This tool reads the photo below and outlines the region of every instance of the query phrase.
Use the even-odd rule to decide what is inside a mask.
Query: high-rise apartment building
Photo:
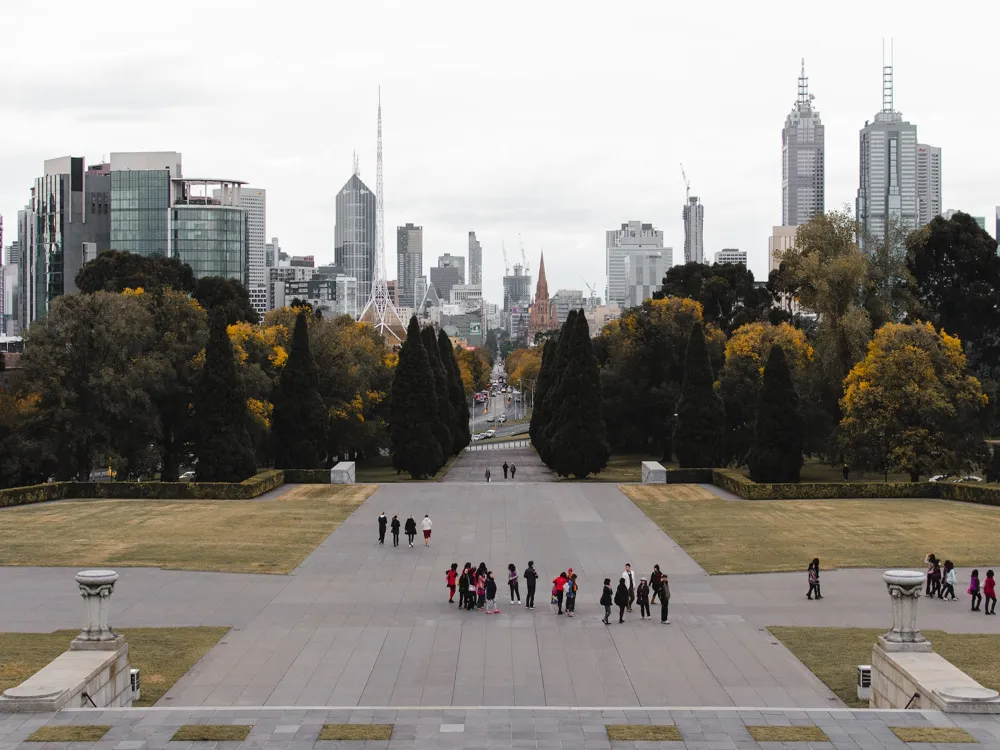
[[[571,309],[579,310],[587,306],[587,302],[584,296],[583,290],[575,289],[559,289],[551,298],[550,306],[553,319],[553,327],[561,326],[566,320]]]
[[[785,252],[795,247],[795,242],[798,226],[774,226],[772,229],[772,234],[768,242],[768,257],[769,261],[768,272],[778,270],[780,263],[780,255]]]
[[[606,269],[607,279],[606,296],[608,301],[623,305],[627,295],[627,283],[626,260],[630,255],[645,253],[652,250],[661,252],[668,267],[672,264],[672,248],[663,248],[663,230],[655,229],[652,224],[634,220],[622,224],[620,229],[606,231]]]
[[[691,262],[704,263],[704,240],[703,236],[704,222],[704,209],[697,196],[689,196],[682,212],[685,234],[684,255],[685,263]],[[609,301],[613,300],[609,296]]]
[[[659,251],[645,251],[630,254],[625,258],[626,294],[622,308],[638,306],[660,289],[666,270],[663,253]]]
[[[917,228],[919,220],[917,189],[917,126],[903,120],[902,114],[894,109],[893,90],[893,67],[886,64],[883,68],[883,108],[860,132],[860,177],[856,205],[856,217],[868,237],[880,242],[888,239],[890,226],[904,233]]]
[[[130,252],[146,256],[173,256],[172,245],[173,238],[170,226],[172,199],[172,180],[182,177],[182,155],[177,152],[123,152],[111,154],[110,167],[111,210],[111,247],[116,250]]]
[[[916,167],[918,214],[918,226],[922,226],[928,223],[935,217],[941,214],[942,209],[941,188],[942,181],[941,164],[941,149],[927,144],[917,144],[916,155],[917,160]]]
[[[240,192],[240,205],[246,214],[247,236],[247,288],[251,302],[257,312],[262,317],[267,310],[268,284],[267,272],[266,241],[266,190],[244,186]]]
[[[465,284],[466,274],[466,259],[461,256],[452,256],[449,252],[439,256],[437,266],[440,268],[453,268],[458,269],[460,277],[459,283]]]
[[[482,247],[480,243],[477,239],[474,231],[469,231],[468,248],[469,274],[468,283],[472,285],[482,285]]]
[[[531,276],[525,274],[522,264],[514,264],[512,275],[505,275],[503,280],[504,298],[504,312],[510,312],[514,307],[522,308],[526,316],[531,297]]]
[[[738,264],[747,265],[747,251],[733,248],[726,248],[715,252],[713,261],[717,264]]]
[[[825,211],[825,133],[819,112],[813,109],[813,95],[808,92],[808,83],[803,60],[798,85],[798,95],[794,106],[787,118],[782,133],[782,224],[787,226],[802,224]]]
[[[370,297],[374,270],[376,246],[376,196],[360,178],[356,171],[339,191],[336,200],[335,262],[347,276],[357,279],[356,298],[363,307]],[[357,317],[361,309],[346,313]]]
[[[418,279],[422,275],[423,263],[423,236],[422,227],[407,222],[406,226],[397,226],[397,283],[398,305],[402,307],[412,309],[416,307],[422,297],[422,292],[418,298]]]

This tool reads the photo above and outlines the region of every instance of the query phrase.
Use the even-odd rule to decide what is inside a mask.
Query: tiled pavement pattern
[[[515,481],[519,483],[553,482],[555,478],[551,471],[541,463],[533,448],[528,447],[506,448],[491,448],[487,443],[474,443],[476,450],[463,451],[443,479],[444,482],[458,482],[485,483],[485,471],[488,466],[491,471],[491,484]],[[502,464],[506,463],[515,465],[517,469],[514,480],[503,478]],[[493,446],[502,445],[494,442]]]
[[[771,624],[885,626],[890,606],[878,571],[823,572],[824,601],[805,602],[804,574],[710,577],[612,484],[521,482],[522,471],[544,473],[533,454],[518,458],[518,481],[395,484],[383,486],[289,576],[258,576],[123,568],[112,607],[112,624],[118,627],[212,624],[235,628],[160,702],[167,706],[499,706],[724,706],[827,707],[841,705],[830,691],[762,628]],[[79,598],[69,569],[0,568],[0,630],[43,631],[77,626],[81,615]],[[597,601],[604,576],[616,578],[628,560],[643,574],[658,562],[672,577],[671,626],[640,620],[637,606],[624,625],[603,626]],[[500,576],[500,616],[458,611],[448,603],[443,574],[449,563],[486,560]],[[375,544],[378,511],[434,519],[433,545],[397,548]],[[924,628],[1000,632],[1000,623],[966,613],[964,604],[921,601],[920,624]],[[509,604],[503,580],[508,560],[522,568],[533,557],[543,577],[535,612]],[[577,618],[556,617],[548,607],[548,580],[568,566],[580,574],[581,590]],[[466,472],[483,454],[464,454],[454,466]]]
[[[648,711],[455,709],[435,710],[255,709],[240,710],[74,710],[51,714],[0,715],[0,750],[274,750],[333,750],[337,748],[371,748],[427,750],[445,748],[477,750],[531,748],[538,750],[643,748],[668,748],[672,750],[904,750],[960,750],[971,745],[907,745],[896,738],[890,727],[960,726],[970,733],[984,750],[1000,749],[1000,720],[994,717],[975,717],[915,711],[802,711],[662,709]],[[24,739],[40,725],[81,723],[111,725],[112,729],[97,743],[24,743]],[[252,729],[246,741],[211,743],[169,742],[179,725],[191,723],[251,725]],[[823,743],[755,743],[747,732],[746,725],[803,725],[820,727],[831,741]],[[683,741],[656,743],[608,742],[605,724],[676,724]],[[318,732],[325,723],[395,724],[392,741],[316,742]]]

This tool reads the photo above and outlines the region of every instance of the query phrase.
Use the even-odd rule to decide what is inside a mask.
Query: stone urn
[[[80,633],[71,643],[71,650],[115,650],[124,642],[122,636],[116,634],[109,625],[110,600],[113,594],[115,585],[119,577],[114,570],[86,570],[78,573],[75,578],[84,601],[84,626]]]
[[[879,644],[885,651],[898,652],[932,652],[931,643],[921,635],[916,623],[917,601],[921,594],[926,579],[923,572],[905,570],[889,570],[882,575],[892,602],[893,625],[890,631],[878,638]]]

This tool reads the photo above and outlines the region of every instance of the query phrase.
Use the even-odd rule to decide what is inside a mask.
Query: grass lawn
[[[726,501],[695,485],[622,485],[621,490],[711,574],[789,571],[804,571],[811,558],[820,557],[823,568],[916,566],[922,568],[924,556],[930,551],[944,550],[958,568],[996,558],[996,528],[1000,521],[1000,508],[974,504],[926,499]]]
[[[228,632],[229,627],[177,627],[173,628],[132,628],[121,630],[129,645],[129,657],[132,668],[140,668],[140,688],[141,700],[135,706],[151,706],[158,700],[211,648]],[[0,693],[10,687],[17,686],[69,648],[70,642],[79,634],[79,630],[61,630],[50,633],[0,633]]]
[[[642,742],[649,741],[656,742],[681,741],[680,731],[673,725],[612,724],[606,726],[608,740],[614,742]]]
[[[285,574],[291,571],[377,488],[363,485],[295,485],[274,500],[100,500],[45,503],[0,510],[0,559],[6,565],[88,567],[136,566],[209,571]]]
[[[356,464],[356,482],[367,484],[380,484],[415,481],[439,481],[446,473],[457,457],[451,455],[445,464],[432,479],[424,480],[414,480],[406,473],[397,474],[397,470],[393,468],[391,456],[379,456],[367,458],[363,461]]]
[[[53,726],[42,726],[35,730],[25,741],[37,743],[52,742],[86,742],[90,743],[99,741],[111,729],[110,725],[55,725]]]
[[[365,740],[386,741],[391,740],[394,725],[390,724],[324,724],[317,739],[321,741],[361,741]]]
[[[220,742],[224,741],[241,742],[246,739],[250,732],[251,727],[247,725],[211,725],[189,724],[180,726],[171,738],[171,742]]]
[[[892,732],[902,741],[908,743],[928,743],[935,744],[968,743],[979,743],[968,732],[958,727],[891,727]]]
[[[829,737],[818,726],[779,726],[763,725],[755,726],[747,725],[747,729],[752,738],[758,743],[765,742],[830,742]]]
[[[867,702],[859,701],[856,696],[856,665],[870,663],[872,649],[878,636],[884,634],[887,629],[800,627],[771,626],[767,629],[779,640],[845,703],[853,707],[867,706]],[[952,634],[941,631],[924,631],[923,635],[932,642],[934,650],[985,687],[995,689],[1000,688],[1000,634]]]

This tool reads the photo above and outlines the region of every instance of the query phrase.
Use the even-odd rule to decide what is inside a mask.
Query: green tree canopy
[[[166,287],[188,293],[194,290],[195,282],[191,267],[178,259],[159,256],[144,256],[127,252],[111,250],[102,253],[94,260],[85,264],[78,273],[75,280],[77,288],[83,293],[94,293],[100,291],[119,293],[127,289],[142,289],[150,294]]]
[[[438,334],[437,342],[441,361],[446,371],[448,390],[448,397],[451,404],[454,421],[452,431],[453,440],[452,453],[457,456],[471,441],[470,418],[469,402],[466,398],[458,365],[450,339],[442,328]]]
[[[674,451],[682,468],[708,468],[720,466],[722,460],[725,425],[724,405],[721,398],[714,388],[714,378],[703,326],[699,321],[692,326],[685,357],[684,378],[678,403],[674,442]]]
[[[437,414],[433,424],[433,429],[437,440],[442,449],[443,458],[451,454],[454,446],[455,440],[452,432],[455,426],[455,418],[449,398],[447,375],[440,359],[436,336],[433,327],[427,326],[421,330],[422,340],[429,362],[434,381],[437,409]]]
[[[700,303],[703,310],[703,320],[723,330],[727,335],[740,326],[752,322],[768,320],[773,299],[769,290],[755,285],[753,273],[742,264],[714,264],[710,265],[694,262],[688,262],[670,268],[664,277],[660,291],[654,293],[654,300],[669,297],[689,298]]]
[[[753,445],[747,458],[751,478],[756,482],[779,483],[799,481],[803,460],[802,452],[804,431],[798,396],[784,351],[780,344],[775,343],[770,350],[757,400]]]
[[[259,322],[259,316],[251,303],[248,291],[239,281],[215,276],[199,278],[195,285],[192,295],[206,310],[212,311],[218,308],[222,310],[227,324],[231,325],[243,321],[255,324]]]
[[[549,339],[543,345],[541,363],[534,393],[534,403],[529,424],[529,435],[536,450],[541,455],[544,438],[544,429],[548,420],[548,414],[546,408],[547,402],[546,398],[553,382],[555,353],[557,345],[555,340]]]
[[[296,318],[288,359],[282,370],[273,396],[272,431],[273,448],[276,469],[315,469],[325,466],[328,418],[327,411],[320,393],[318,370],[310,349],[309,330],[305,312],[300,311]]]

